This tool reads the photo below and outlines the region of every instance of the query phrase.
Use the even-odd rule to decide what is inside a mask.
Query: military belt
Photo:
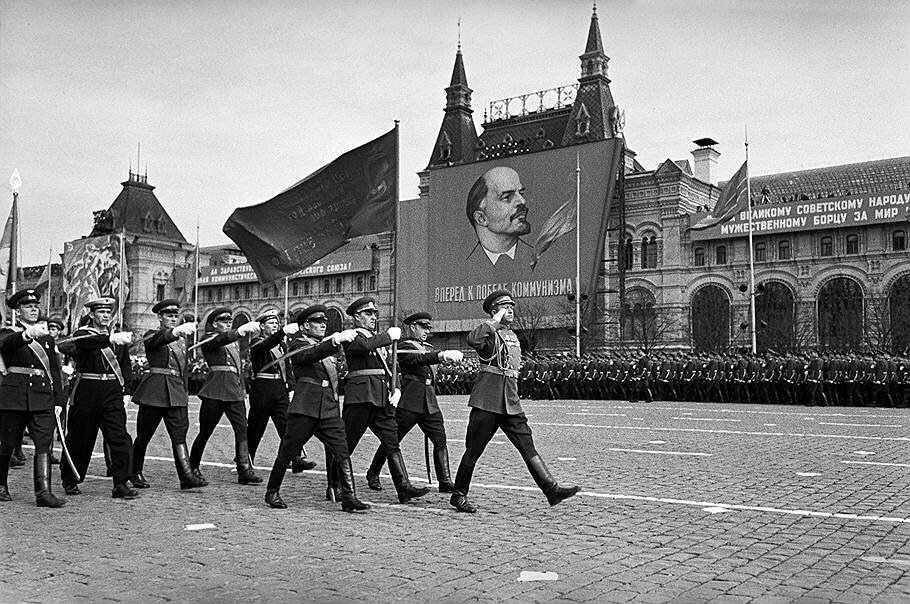
[[[329,380],[318,380],[305,376],[298,378],[298,382],[302,382],[322,387],[323,388],[327,388],[331,386]]]
[[[215,372],[228,372],[237,374],[239,373],[236,367],[227,365],[212,365],[214,366],[209,366],[209,370]]]
[[[362,369],[348,372],[346,376],[348,378],[363,376],[382,376],[386,375],[386,371],[383,369]]]
[[[93,381],[119,381],[117,375],[113,374],[101,373],[80,373],[80,380]]]
[[[508,369],[503,369],[495,366],[489,365],[480,365],[480,371],[508,377],[518,378],[518,370]]]
[[[256,379],[260,379],[281,380],[282,376],[276,373],[257,373],[252,376]]]
[[[8,373],[13,374],[19,374],[37,377],[46,377],[46,373],[43,369],[26,367],[11,366],[7,368]]]
[[[148,370],[150,374],[163,375],[167,375],[176,377],[180,377],[180,373],[176,370],[171,368],[166,368],[152,367]]]

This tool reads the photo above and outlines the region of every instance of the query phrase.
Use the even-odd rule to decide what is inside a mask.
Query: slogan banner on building
[[[121,294],[120,289],[121,249],[120,234],[106,235],[82,239],[65,243],[63,256],[64,286],[68,302],[68,315],[74,322],[83,312],[84,304],[90,299],[102,296],[109,296],[119,299]]]
[[[763,234],[849,227],[858,227],[875,224],[907,221],[910,210],[910,190],[857,195],[769,204],[759,204],[752,207],[752,233]],[[743,209],[726,222],[700,230],[689,230],[691,240],[707,240],[748,236],[749,230],[749,213]],[[691,224],[697,224],[706,213],[692,215]]]
[[[348,273],[370,271],[372,267],[372,252],[368,250],[339,253],[334,253],[316,262],[303,270],[290,276],[291,279],[306,277],[314,277]],[[252,282],[258,282],[259,279],[250,263],[238,263],[213,266],[204,266],[200,268],[199,286]]]
[[[567,203],[574,206],[576,195],[576,157],[580,171],[580,205],[581,291],[591,292],[602,262],[607,217],[620,162],[621,146],[619,139],[603,141],[434,170],[429,174],[428,267],[429,299],[435,321],[475,319],[482,313],[481,304],[486,296],[497,289],[508,289],[520,305],[533,305],[544,317],[574,314],[574,305],[566,297],[575,293],[575,225],[561,224],[560,216],[574,223],[574,212],[567,211]]]

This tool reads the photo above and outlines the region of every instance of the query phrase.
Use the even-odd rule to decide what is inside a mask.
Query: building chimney
[[[703,138],[692,141],[699,147],[691,152],[694,160],[694,177],[702,181],[711,184],[717,184],[714,175],[714,168],[720,155],[721,154],[712,147],[718,142],[710,138]]]

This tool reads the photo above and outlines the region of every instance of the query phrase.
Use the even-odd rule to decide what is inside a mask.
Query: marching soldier
[[[46,324],[37,321],[40,311],[40,296],[32,289],[18,291],[7,300],[7,306],[20,312],[17,326],[0,329],[0,372],[4,373],[0,391],[0,502],[11,501],[7,480],[13,450],[27,426],[35,447],[34,464],[34,485],[37,506],[56,508],[65,505],[65,500],[55,496],[51,489],[51,449],[55,424],[55,406],[62,406],[64,402],[59,358]]]
[[[61,465],[61,478],[67,495],[81,494],[78,484],[85,477],[100,427],[104,441],[110,452],[110,465],[108,469],[113,479],[112,498],[134,499],[140,494],[127,483],[131,472],[132,441],[126,428],[125,389],[131,379],[131,363],[129,352],[132,336],[131,332],[111,331],[111,318],[115,303],[114,298],[103,297],[88,301],[85,305],[89,312],[87,316],[88,322],[73,333],[74,340],[68,344],[75,358],[75,369],[79,375],[73,389],[66,443],[79,476],[75,475],[67,464]]]
[[[143,474],[144,460],[148,445],[162,420],[170,438],[177,473],[183,490],[205,486],[204,481],[194,475],[190,468],[186,438],[189,425],[187,384],[188,372],[186,338],[196,332],[196,322],[189,322],[178,325],[179,304],[177,300],[169,299],[157,303],[151,310],[159,316],[160,328],[147,331],[144,337],[146,354],[150,371],[142,378],[131,399],[139,406],[136,424],[136,437],[134,443],[131,482],[135,488],[150,488]]]
[[[267,369],[262,369],[286,352],[283,342],[285,336],[291,336],[300,332],[300,325],[296,322],[290,322],[281,329],[277,311],[271,310],[260,315],[257,320],[261,326],[262,334],[250,344],[250,357],[253,375],[251,387],[249,392],[250,406],[247,422],[247,438],[251,462],[254,458],[270,417],[280,438],[284,437],[287,424],[287,412],[289,404],[287,366],[284,361],[274,364]],[[314,468],[316,464],[299,455],[292,460],[291,466],[294,473]]]
[[[357,337],[343,345],[348,365],[343,413],[349,451],[351,455],[368,427],[379,439],[387,455],[391,475],[397,491],[399,502],[404,503],[427,494],[430,490],[425,487],[414,487],[410,482],[399,445],[397,424],[395,420],[395,409],[389,397],[389,380],[391,376],[386,359],[386,346],[401,338],[401,330],[397,327],[389,327],[386,333],[374,335],[377,317],[374,298],[364,297],[352,303],[345,312],[354,319]]]
[[[477,508],[466,499],[475,466],[497,429],[501,429],[521,454],[538,487],[544,492],[551,506],[577,494],[579,487],[560,487],[549,471],[534,446],[532,434],[518,397],[517,379],[521,356],[521,348],[517,337],[510,327],[514,319],[514,303],[508,291],[497,290],[484,299],[483,310],[493,318],[485,321],[468,334],[468,342],[478,353],[480,360],[480,370],[468,403],[471,408],[466,437],[466,448],[456,475],[455,488],[449,503],[460,512],[475,513]]]
[[[431,314],[419,311],[407,317],[404,321],[414,338],[401,342],[398,351],[401,370],[402,394],[396,410],[397,434],[399,443],[416,424],[432,443],[434,464],[440,493],[451,493],[454,488],[450,473],[446,436],[443,416],[437,402],[435,388],[435,365],[441,363],[455,364],[461,362],[463,354],[456,350],[435,351],[426,342],[431,331]],[[379,479],[379,473],[386,460],[385,448],[381,445],[376,452],[366,476],[369,488],[382,491]]]
[[[207,326],[210,330],[199,344],[209,368],[209,373],[199,393],[201,400],[199,415],[199,431],[191,447],[190,466],[197,479],[207,484],[199,468],[206,445],[222,416],[226,414],[233,430],[235,441],[235,461],[237,469],[238,483],[246,485],[263,482],[253,470],[248,447],[245,402],[246,393],[243,380],[240,350],[237,341],[245,335],[260,333],[259,322],[252,321],[240,326],[236,330],[231,329],[232,313],[228,307],[219,307],[212,311],[207,320]]]
[[[339,479],[343,511],[350,512],[369,509],[369,505],[363,503],[356,498],[344,425],[339,408],[337,369],[331,357],[337,352],[340,344],[353,341],[357,334],[354,330],[346,330],[325,338],[327,319],[325,305],[314,305],[300,312],[295,323],[303,327],[303,334],[290,342],[291,351],[297,352],[291,362],[295,380],[294,395],[288,410],[287,426],[268,480],[265,501],[272,508],[283,509],[287,507],[279,493],[287,468],[295,456],[312,436],[316,436],[331,453]]]

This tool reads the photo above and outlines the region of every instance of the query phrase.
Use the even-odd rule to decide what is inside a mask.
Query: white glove
[[[43,336],[49,335],[48,327],[46,322],[40,322],[28,326],[24,329],[24,333],[27,338],[31,340]]]
[[[508,308],[502,308],[494,314],[493,319],[495,322],[499,323],[508,311]]]
[[[124,404],[129,404],[132,400],[132,395],[126,394],[123,395],[123,400]]]
[[[115,345],[129,345],[132,341],[132,332],[114,332],[110,334],[109,339],[110,342]]]
[[[260,323],[256,321],[251,321],[237,328],[237,331],[240,336],[245,336],[249,334],[258,334],[261,329]]]
[[[297,334],[300,330],[300,326],[297,322],[289,323],[282,328],[284,334],[288,335],[292,335]]]
[[[172,331],[174,334],[180,337],[186,337],[195,333],[197,329],[197,323],[193,322],[188,322],[173,328]]]
[[[456,350],[444,350],[439,353],[440,359],[448,363],[459,363],[463,361],[463,352]]]
[[[65,374],[68,375],[72,375],[74,372],[74,368],[71,364],[66,364],[61,367],[61,371]]]
[[[357,330],[350,329],[335,333],[330,336],[333,342],[336,346],[342,343],[350,342],[354,340],[358,334]]]
[[[390,396],[389,404],[396,408],[401,396],[401,390],[396,387]]]
[[[392,341],[400,340],[401,336],[401,329],[397,327],[389,327],[387,332]]]

